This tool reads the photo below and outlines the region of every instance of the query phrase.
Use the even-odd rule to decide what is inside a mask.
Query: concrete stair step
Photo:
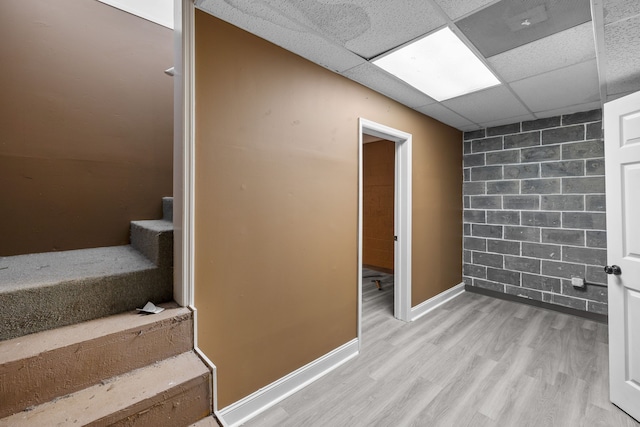
[[[123,426],[137,425],[160,426],[187,426],[211,414],[211,376],[209,370],[193,352],[186,352],[179,355],[107,380],[95,385],[16,414],[0,419],[0,427],[83,425],[98,426],[114,425]]]
[[[160,220],[148,220],[132,221],[130,229],[130,241],[132,246],[144,255],[157,266],[170,268],[173,264],[173,197],[163,197],[162,202],[163,218]]]
[[[213,416],[209,416],[191,425],[190,427],[220,427],[220,425]]]
[[[161,220],[151,220],[131,221],[130,236],[131,246],[141,253],[157,266],[164,268],[171,268],[173,264],[173,222],[163,219]]]
[[[163,205],[163,219],[169,221],[173,221],[173,197],[163,197],[162,201]]]
[[[23,255],[0,258],[0,341],[127,311],[143,306],[149,300],[155,303],[172,301],[172,273],[167,269],[159,268],[131,246],[121,246]]]
[[[0,342],[0,418],[16,413],[28,408],[99,383],[103,379],[113,377],[189,351],[193,348],[193,319],[191,311],[174,303],[161,304],[166,310],[156,315],[146,315],[133,311]]]
[[[137,221],[131,223],[132,245],[5,257],[0,259],[0,426],[109,425],[145,425],[188,426],[211,415],[212,379],[209,370],[193,351],[193,316],[191,311],[172,302],[173,284],[172,270],[173,250],[172,198],[163,198],[163,220]],[[153,316],[140,314],[134,308],[143,306],[149,300],[166,310]]]

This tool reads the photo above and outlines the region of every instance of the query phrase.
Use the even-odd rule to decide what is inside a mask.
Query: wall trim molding
[[[463,282],[462,282],[446,290],[423,302],[416,306],[411,308],[411,321],[414,321],[425,315],[436,308],[465,292],[465,287]]]
[[[347,343],[261,389],[242,399],[216,412],[216,418],[226,427],[234,427],[243,423],[269,408],[343,364],[355,357],[359,354],[359,340],[355,338]]]
[[[537,300],[526,298],[474,286],[465,285],[465,290],[472,293],[475,293],[504,300],[521,303],[533,306],[547,309],[584,318],[606,324],[608,324],[608,315],[575,309]]]
[[[97,0],[100,2],[136,16],[155,23],[170,29],[174,29],[174,21],[172,16],[173,8],[173,2],[170,0],[164,0],[160,1],[154,0]]]
[[[193,305],[188,305],[187,308],[192,312],[193,320],[193,336],[194,352],[211,371],[211,392],[213,407],[212,413],[215,414],[215,407],[217,392],[217,368],[215,365],[198,346],[198,333],[197,310]]]
[[[190,1],[174,0],[174,141],[173,156],[174,160],[173,183],[174,208],[173,213],[174,237],[174,300],[181,306],[194,305],[194,240],[195,212],[194,205],[195,183],[195,145],[194,132],[195,128],[194,83],[194,49],[195,43],[194,26],[194,4]]]

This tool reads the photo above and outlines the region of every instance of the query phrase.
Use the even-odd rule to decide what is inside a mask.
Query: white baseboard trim
[[[356,338],[310,363],[244,398],[216,412],[217,418],[227,427],[237,426],[255,416],[321,377],[351,359],[358,355],[359,342]]]
[[[453,287],[431,298],[416,306],[411,308],[411,321],[414,321],[425,315],[432,310],[452,299],[464,292],[464,283],[462,282]]]
[[[217,369],[215,365],[204,353],[198,346],[198,330],[197,313],[197,309],[192,305],[186,306],[192,311],[194,330],[193,328],[194,351],[202,361],[211,371],[211,381],[212,405],[215,414],[215,397],[217,394]]]

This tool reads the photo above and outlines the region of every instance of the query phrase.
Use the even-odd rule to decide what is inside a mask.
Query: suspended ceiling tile
[[[233,25],[269,41],[328,69],[340,72],[354,67],[366,61],[341,46],[323,38],[304,22],[284,16],[280,11],[262,1],[244,2],[237,2],[218,0],[198,0],[195,5],[200,9]]]
[[[494,1],[496,0],[434,0],[452,20],[457,19]]]
[[[521,116],[498,120],[480,123],[481,127],[485,128],[505,125],[509,124],[518,123],[525,121],[534,120],[536,117],[532,114],[529,114]]]
[[[416,108],[416,110],[445,124],[462,130],[463,127],[476,129],[480,127],[438,103],[432,104]]]
[[[345,22],[345,16],[338,16],[334,19],[325,19],[321,29],[325,32],[339,38],[347,49],[365,58],[369,59],[432,31],[446,24],[445,20],[435,9],[429,1],[387,0],[383,2],[375,2],[367,0],[353,0],[349,5],[360,9],[364,15],[362,19],[366,21],[359,24],[357,33],[341,35]],[[324,4],[324,8],[344,7],[344,1],[340,0],[340,4]],[[303,0],[302,3],[322,4],[315,0]]]
[[[622,19],[640,14],[640,2],[637,0],[604,0],[604,13],[605,25]]]
[[[509,84],[524,103],[535,113],[558,109],[568,106],[594,102],[600,100],[598,73],[595,59],[525,79]]]
[[[579,63],[595,57],[595,45],[592,21],[580,25],[494,56],[487,59],[496,72],[507,82],[512,82],[556,69]]]
[[[589,102],[589,103],[574,105],[569,107],[565,107],[558,109],[541,112],[535,114],[536,118],[543,118],[552,117],[565,114],[571,114],[579,112],[589,111],[603,107],[600,101]]]
[[[605,59],[607,87],[607,93],[612,94],[628,92],[640,90],[640,16],[605,26],[604,32],[606,61]]]
[[[348,70],[340,74],[346,77],[385,95],[411,108],[428,104],[435,103],[433,99],[398,79],[392,76],[373,64],[367,62]]]
[[[492,88],[448,100],[442,102],[442,104],[473,122],[478,123],[488,122],[504,118],[508,118],[522,116],[530,113],[522,103],[504,86],[498,86]]]
[[[465,35],[485,57],[490,57],[578,25],[591,21],[590,0],[502,0],[460,20],[456,24]]]

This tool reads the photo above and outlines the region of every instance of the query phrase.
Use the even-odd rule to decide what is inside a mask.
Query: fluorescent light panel
[[[500,84],[499,80],[495,76],[478,58],[450,29],[447,27],[378,59],[373,61],[373,63],[438,101],[442,101]]]

